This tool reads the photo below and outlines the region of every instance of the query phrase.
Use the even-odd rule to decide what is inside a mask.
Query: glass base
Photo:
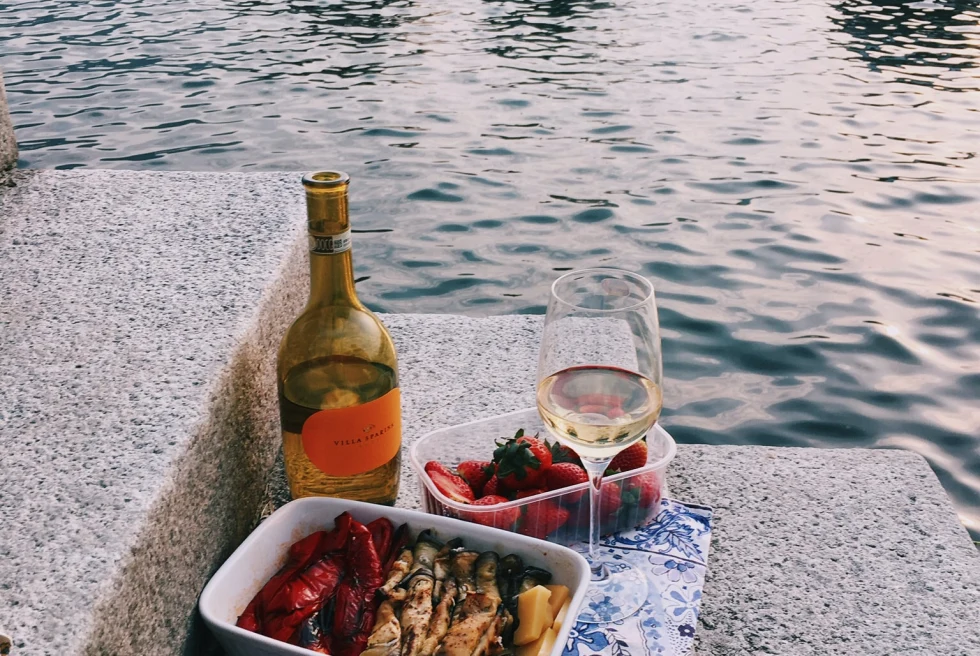
[[[647,577],[642,571],[623,562],[616,561],[599,563],[599,568],[593,568],[593,575],[587,590],[585,600],[577,620],[588,623],[606,623],[619,621],[636,613],[647,600],[649,585]]]

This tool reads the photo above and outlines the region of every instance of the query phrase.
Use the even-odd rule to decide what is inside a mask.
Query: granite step
[[[228,174],[80,171],[15,172],[16,187],[0,192],[0,515],[0,630],[13,636],[13,654],[199,654],[213,644],[194,614],[196,599],[207,578],[253,527],[277,481],[278,436],[274,376],[275,345],[306,294],[302,200],[295,173]],[[905,653],[951,656],[980,655],[980,557],[925,459],[902,451],[681,445],[668,478],[673,497],[715,507],[713,540],[698,632],[699,654],[879,655]],[[404,447],[433,428],[530,406],[541,317],[520,316],[385,315],[399,351],[404,397]],[[405,458],[400,506],[418,507],[419,490]]]

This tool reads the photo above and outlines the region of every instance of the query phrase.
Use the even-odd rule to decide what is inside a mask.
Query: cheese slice
[[[560,585],[546,585],[545,587],[551,591],[551,595],[549,599],[549,604],[551,609],[552,623],[553,623],[564,604],[569,597],[569,590],[566,586]]]
[[[551,591],[543,586],[538,585],[519,595],[518,600],[518,614],[519,624],[514,636],[514,644],[518,646],[528,645],[539,639],[551,625],[553,619],[549,602]]]
[[[516,652],[516,656],[549,656],[555,644],[557,637],[557,630],[550,628],[541,634],[539,638],[533,642],[526,645],[517,647]]]
[[[536,656],[549,656],[549,655],[554,647],[557,637],[557,632],[554,628],[550,628],[541,636],[542,643],[540,646]]]
[[[547,630],[540,635],[538,639],[528,644],[516,647],[516,656],[538,656],[547,635]]]
[[[564,624],[570,607],[570,599],[567,599],[562,606],[551,627],[557,632],[559,632]]]

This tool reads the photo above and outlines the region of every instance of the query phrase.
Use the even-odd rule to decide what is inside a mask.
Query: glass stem
[[[604,473],[611,459],[593,460],[582,458],[583,464],[588,474],[590,482],[590,525],[588,558],[593,580],[601,580],[606,577],[606,573],[598,557],[600,534],[601,491]]]

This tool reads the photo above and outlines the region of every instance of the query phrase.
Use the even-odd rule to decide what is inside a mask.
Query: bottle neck
[[[310,265],[311,287],[309,302],[309,306],[344,306],[361,307],[355,290],[351,249],[335,254],[321,254],[310,251]]]
[[[342,306],[361,307],[355,291],[347,197],[347,183],[323,188],[306,185],[306,191],[311,287],[309,306]]]

